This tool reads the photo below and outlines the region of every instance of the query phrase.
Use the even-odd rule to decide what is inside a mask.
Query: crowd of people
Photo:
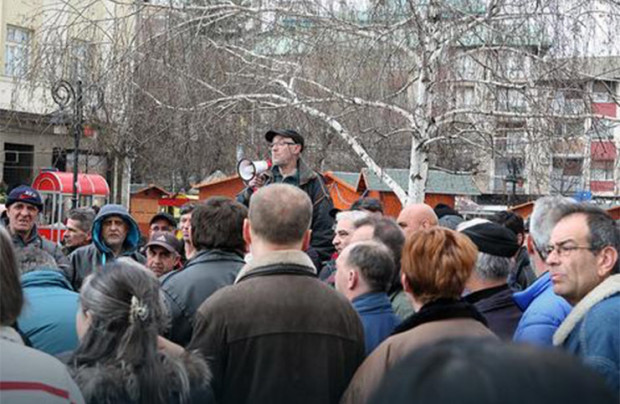
[[[385,216],[380,200],[363,197],[345,211],[335,210],[320,175],[302,162],[303,137],[293,130],[268,131],[273,167],[252,179],[236,200],[220,196],[182,207],[179,221],[164,211],[152,217],[144,243],[134,217],[121,205],[108,204],[96,212],[82,207],[69,213],[62,247],[40,237],[35,224],[42,205],[39,193],[26,185],[13,189],[6,200],[7,218],[0,230],[0,403],[58,402],[95,403],[395,403],[407,402],[548,403],[567,402],[618,403],[620,387],[620,226],[600,208],[558,196],[538,199],[527,222],[513,212],[501,212],[488,219],[465,219],[450,206],[406,205],[396,219]]]

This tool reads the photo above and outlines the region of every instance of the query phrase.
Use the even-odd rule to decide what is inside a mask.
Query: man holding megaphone
[[[330,259],[334,249],[332,242],[333,236],[333,218],[330,214],[333,205],[321,174],[311,169],[301,158],[304,147],[304,139],[297,131],[290,129],[269,130],[265,135],[271,151],[271,161],[255,161],[243,160],[239,162],[237,169],[240,176],[248,186],[237,196],[237,200],[247,206],[253,192],[260,187],[274,183],[283,183],[297,186],[307,193],[313,204],[313,208],[311,246],[318,254],[321,261],[326,261]]]

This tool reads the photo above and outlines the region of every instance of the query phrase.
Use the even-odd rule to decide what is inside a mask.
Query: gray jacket
[[[232,284],[239,271],[245,263],[243,257],[237,253],[214,249],[200,251],[190,260],[186,264],[183,270],[171,272],[161,279],[161,288],[169,306],[171,318],[171,326],[167,335],[170,340],[181,345],[186,346],[191,340],[194,322],[194,315],[202,302],[220,288]]]

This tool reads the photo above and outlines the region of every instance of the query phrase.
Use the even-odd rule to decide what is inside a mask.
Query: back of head
[[[347,247],[347,263],[357,269],[366,284],[372,292],[387,292],[390,286],[395,268],[392,253],[387,246],[381,243],[373,241],[366,241],[355,243]]]
[[[529,233],[538,249],[541,249],[548,244],[552,230],[559,220],[557,209],[566,206],[576,204],[576,201],[570,198],[559,196],[549,196],[538,199],[534,204],[534,208],[529,219]]]
[[[22,275],[35,270],[58,270],[57,264],[53,256],[45,251],[33,245],[19,248],[16,252],[19,270]]]
[[[374,198],[364,197],[360,198],[351,205],[350,210],[353,211],[366,211],[374,213],[379,213],[383,214],[383,207],[379,199]]]
[[[577,360],[559,351],[545,350],[523,345],[511,345],[492,340],[468,339],[454,339],[445,341],[414,351],[388,372],[370,402],[398,404],[405,403],[424,403],[445,404],[452,403],[475,404],[541,404],[574,402],[608,404],[617,403],[618,397],[605,386],[602,378]]]
[[[249,220],[253,234],[267,242],[277,245],[288,245],[301,241],[311,224],[313,207],[310,199],[306,193],[297,187],[285,184],[271,184],[260,189],[251,197],[249,208]]]
[[[9,326],[13,324],[19,315],[22,307],[23,301],[22,287],[21,287],[16,259],[11,238],[5,227],[0,226],[0,321],[0,325],[5,326]]]
[[[565,205],[557,208],[558,221],[566,217],[577,214],[585,215],[589,233],[589,243],[591,248],[595,251],[599,251],[606,247],[610,246],[616,250],[618,257],[610,274],[616,274],[620,273],[620,228],[613,218],[606,213],[603,209],[591,204],[580,203],[578,204]]]
[[[379,217],[369,216],[356,221],[354,225],[356,229],[365,226],[371,226],[373,229],[373,239],[384,244],[389,248],[393,255],[396,268],[400,268],[401,254],[403,246],[405,242],[405,236],[402,230],[393,219],[386,217]]]
[[[106,372],[106,368],[115,369],[123,365],[126,371],[124,380],[117,380],[133,399],[140,399],[146,402],[164,402],[165,388],[164,371],[157,352],[157,336],[165,328],[166,310],[159,291],[159,282],[148,270],[130,259],[120,258],[87,278],[81,290],[80,297],[81,311],[89,313],[91,322],[78,348],[74,353],[72,361],[80,380],[80,369],[95,369],[95,373],[89,376],[100,378],[105,376],[96,372]],[[95,383],[91,383],[91,388],[96,389]],[[86,396],[93,393],[83,391]]]
[[[243,239],[243,224],[244,220],[247,216],[247,208],[241,204],[229,198],[217,196],[209,198],[202,204],[199,204],[192,212],[191,220],[192,232],[192,243],[197,250],[215,249],[219,249],[227,251],[243,253],[245,250],[245,243]]]
[[[491,221],[504,226],[510,230],[516,235],[523,234],[525,231],[525,227],[523,218],[517,214],[513,212],[507,211],[498,212],[491,217]]]
[[[477,250],[475,246],[466,236],[445,228],[436,227],[426,230],[420,230],[413,233],[406,241],[403,250],[401,268],[406,277],[415,298],[422,304],[441,298],[459,299],[464,289],[465,283],[472,273],[477,257]]]

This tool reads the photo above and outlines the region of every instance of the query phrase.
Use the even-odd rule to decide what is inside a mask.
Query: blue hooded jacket
[[[542,275],[531,285],[523,291],[515,293],[513,296],[516,303],[524,312],[513,337],[513,341],[529,343],[534,345],[551,347],[553,335],[572,308],[569,303],[561,297],[555,294],[550,279],[550,274],[547,272]]]
[[[367,293],[359,296],[353,299],[352,304],[354,308],[359,314],[363,324],[365,340],[365,349],[367,357],[384,339],[390,336],[396,326],[400,324],[401,320],[394,312],[390,301],[386,293],[379,292]]]
[[[30,339],[32,347],[52,355],[74,350],[78,344],[78,339],[76,331],[76,315],[78,308],[78,293],[74,292],[70,284],[62,272],[50,269],[42,269],[22,274],[21,281],[24,293],[24,306],[17,322],[19,330]]]
[[[140,263],[145,264],[145,257],[138,252],[140,237],[140,233],[138,225],[128,212],[126,208],[121,205],[109,204],[101,208],[94,221],[92,231],[92,238],[93,242],[89,245],[76,249],[69,257],[71,262],[72,272],[72,277],[71,282],[76,291],[80,288],[84,278],[92,272],[115,260],[112,250],[104,241],[102,233],[102,225],[104,220],[111,216],[116,216],[120,217],[127,223],[128,229],[121,256],[129,257]]]

